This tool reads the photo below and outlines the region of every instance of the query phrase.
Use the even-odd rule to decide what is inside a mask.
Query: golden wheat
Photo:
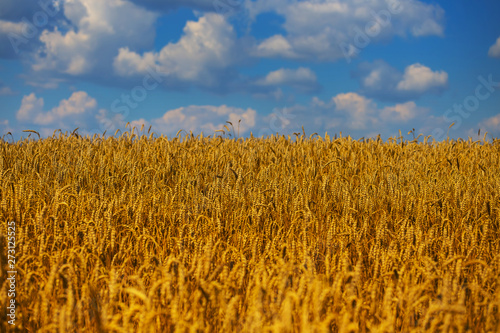
[[[0,143],[0,266],[1,272],[0,313],[2,332],[8,328],[6,313],[7,301],[7,221],[16,221],[17,330],[32,332],[177,332],[191,331],[214,332],[407,332],[444,331],[471,332],[500,330],[500,144],[465,140],[440,142],[394,139],[386,141],[310,136],[235,139],[186,135],[168,139],[129,131],[118,137],[84,137],[59,133],[48,139]]]

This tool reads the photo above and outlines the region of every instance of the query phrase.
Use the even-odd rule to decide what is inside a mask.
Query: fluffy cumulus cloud
[[[166,82],[170,82],[172,86],[189,83],[201,87],[212,89],[216,89],[228,84],[230,76],[235,75],[233,66],[241,62],[246,58],[244,41],[236,39],[236,34],[233,28],[221,14],[207,13],[196,21],[188,21],[183,31],[183,35],[178,42],[166,44],[159,52],[146,52],[142,55],[127,48],[121,48],[113,63],[116,73],[122,76],[131,76],[146,73],[148,68],[153,68],[166,76]]]
[[[416,37],[444,35],[444,10],[437,5],[428,4],[422,1],[412,0],[389,1],[383,0],[362,0],[358,1],[338,0],[299,1],[289,0],[263,0],[251,1],[247,0],[246,5],[250,17],[254,19],[261,13],[274,12],[284,17],[286,23],[282,25],[287,34],[277,34],[262,41],[256,49],[255,54],[262,57],[277,57],[295,59],[304,59],[318,61],[333,61],[343,58],[351,59],[370,43],[388,40],[394,36],[405,36],[410,35]]]
[[[53,30],[56,25],[62,22],[63,16],[61,13],[61,1],[57,0],[2,0],[0,3],[0,58],[14,58],[24,54],[28,54],[34,51],[40,46],[39,37],[43,30]]]
[[[371,99],[354,92],[337,94],[327,101],[314,97],[308,105],[296,105],[287,109],[286,115],[280,115],[279,111],[274,118],[284,120],[289,124],[289,119],[293,120],[293,126],[287,126],[280,128],[289,133],[295,131],[303,125],[307,129],[314,129],[319,132],[327,131],[331,133],[343,131],[344,134],[348,134],[354,137],[373,137],[380,133],[397,133],[398,129],[410,129],[416,126],[417,121],[421,116],[428,115],[429,110],[425,108],[417,106],[413,101],[391,105],[384,106],[380,106]]]
[[[341,131],[354,137],[359,136],[370,137],[393,130],[393,127],[405,130],[416,126],[415,122],[422,116],[428,116],[428,110],[417,106],[413,101],[409,102],[384,106],[380,106],[371,99],[354,92],[341,93],[334,96],[329,101],[323,101],[316,97],[307,105],[298,104],[288,108],[274,109],[272,113],[265,116],[259,114],[252,108],[240,108],[223,105],[219,106],[209,105],[192,105],[166,111],[161,117],[154,119],[145,117],[138,119],[126,120],[124,115],[103,109],[99,109],[96,100],[83,91],[77,91],[47,112],[44,107],[44,99],[32,94],[24,96],[20,107],[15,116],[20,128],[35,128],[43,136],[51,136],[55,129],[70,130],[79,127],[79,133],[83,135],[105,132],[112,135],[118,129],[125,129],[125,121],[130,121],[131,126],[140,129],[143,124],[147,130],[151,125],[153,132],[173,137],[180,129],[197,134],[213,135],[215,131],[223,128],[227,121],[233,123],[235,131],[239,130],[239,136],[245,136],[251,132],[259,136],[273,134],[277,132],[281,134],[291,134],[300,130],[302,126],[319,132],[324,131],[334,132]],[[8,121],[2,120],[1,130],[10,128]]]
[[[43,45],[36,56],[32,67],[35,72],[42,72],[47,71],[70,75],[97,76],[101,77],[108,76],[112,67],[112,60],[120,48],[126,46],[133,50],[152,46],[155,38],[154,24],[159,14],[152,13],[129,2],[121,0],[111,0],[107,1],[95,0],[63,0],[63,14],[69,23],[61,28],[56,27],[53,31],[45,30],[40,35],[40,41]]]
[[[334,114],[339,115],[344,119],[343,125],[350,129],[358,130],[376,126],[382,126],[388,123],[395,123],[404,124],[425,112],[425,109],[418,107],[413,101],[409,102],[381,108],[376,105],[372,100],[353,92],[349,93],[342,93],[332,98],[335,105]]]
[[[381,60],[371,63],[363,63],[359,65],[358,70],[353,73],[353,76],[359,80],[362,93],[367,96],[376,98],[387,101],[401,101],[415,99],[427,93],[439,94],[448,88],[448,74],[441,70],[434,71],[428,67],[418,63],[407,66],[403,73]]]
[[[284,86],[290,86],[300,91],[306,92],[315,91],[319,88],[316,75],[310,68],[300,67],[296,69],[290,69],[282,68],[268,73],[264,78],[259,79],[254,83],[258,86],[270,87],[275,86],[275,87]]]
[[[169,88],[185,88],[193,84],[208,88],[225,90],[236,87],[235,81],[240,77],[234,65],[248,62],[252,37],[237,39],[233,26],[227,22],[228,14],[236,11],[244,13],[244,1],[206,0],[165,1],[149,0],[39,0],[35,1],[21,0],[3,0],[0,5],[0,59],[18,56],[9,40],[10,33],[18,36],[19,45],[29,56],[32,72],[28,81],[42,87],[41,81],[50,78],[70,80],[74,77],[83,78],[110,84],[125,84],[126,80],[117,80],[117,74],[130,77],[143,72],[145,66],[156,64],[157,69],[169,74],[164,83]],[[181,40],[167,45],[159,52],[143,52],[153,49],[156,31],[155,23],[159,16],[183,6],[192,9],[199,18],[202,12],[207,13],[196,21],[187,22]],[[34,27],[36,31],[26,43],[26,23],[31,24],[35,15],[42,14],[46,16],[49,11],[58,15],[48,15],[48,21]],[[239,80],[239,90],[243,90],[244,80]]]
[[[34,93],[23,97],[20,108],[16,113],[16,119],[20,124],[29,125],[36,125],[40,126],[44,135],[52,134],[55,129],[66,129],[81,127],[88,127],[90,123],[94,122],[98,113],[96,100],[83,91],[74,92],[68,99],[61,100],[59,105],[48,111],[44,111],[44,99],[36,97]]]
[[[120,49],[114,61],[114,69],[117,75],[124,77],[129,77],[146,74],[153,69],[162,76],[165,85],[172,88],[186,87],[192,85],[212,91],[240,91],[250,92],[255,95],[279,98],[282,94],[280,87],[287,86],[305,93],[315,92],[320,88],[315,73],[308,68],[302,67],[295,69],[282,68],[268,73],[265,77],[257,78],[245,78],[237,73],[237,67],[249,63],[251,50],[253,46],[252,40],[243,38],[238,39],[235,30],[223,15],[212,13],[206,13],[195,21],[188,21],[184,28],[182,37],[178,41],[167,44],[158,52],[145,52],[141,54],[125,48]]]
[[[264,57],[273,57],[290,58],[294,58],[298,59],[300,57],[298,53],[295,52],[290,42],[286,38],[281,35],[275,35],[263,41],[258,45],[255,52],[257,56]]]
[[[257,112],[250,108],[246,109],[232,107],[224,105],[218,106],[207,105],[203,106],[191,105],[192,106],[182,107],[165,112],[162,117],[148,121],[144,119],[135,120],[130,123],[139,129],[143,123],[147,129],[152,124],[152,130],[159,134],[161,133],[170,136],[175,135],[178,131],[182,129],[188,132],[192,131],[197,136],[201,131],[206,135],[213,135],[216,130],[221,130],[228,120],[232,123],[236,132],[239,124],[239,135],[248,134],[248,131],[255,126],[256,122]]]
[[[401,104],[397,104],[393,106],[388,106],[383,108],[380,113],[381,119],[388,122],[398,122],[405,123],[419,115],[423,109],[418,107],[415,102],[412,101]]]
[[[365,129],[369,126],[376,125],[377,119],[375,116],[376,110],[375,104],[370,100],[355,93],[342,93],[332,98],[335,104],[335,111],[337,115],[342,117],[347,128],[356,130],[361,129]]]
[[[43,98],[37,98],[33,92],[29,95],[23,97],[21,106],[19,110],[17,111],[16,116],[17,120],[21,122],[34,122],[35,124],[39,122],[36,118],[43,114],[43,110],[44,102]]]
[[[496,41],[490,48],[488,54],[490,57],[499,58],[500,58],[500,36]]]
[[[397,84],[396,89],[400,91],[419,93],[423,93],[427,91],[434,90],[440,91],[447,86],[448,80],[448,74],[443,71],[433,71],[429,68],[418,63],[406,67],[402,80]]]

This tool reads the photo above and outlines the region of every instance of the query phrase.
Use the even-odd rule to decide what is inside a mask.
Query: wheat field
[[[424,139],[355,140],[351,138],[310,135],[233,138],[187,134],[169,138],[134,129],[109,137],[59,133],[45,139],[28,138],[17,142],[0,141],[0,258],[1,264],[0,329],[24,332],[476,332],[500,332],[500,141],[448,140],[440,143]],[[15,329],[7,325],[7,221],[16,222],[17,316]]]

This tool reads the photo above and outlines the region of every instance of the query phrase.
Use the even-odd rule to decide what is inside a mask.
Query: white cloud
[[[16,112],[16,117],[18,121],[27,122],[34,121],[38,115],[43,113],[43,109],[44,103],[43,98],[36,98],[35,94],[31,93],[30,95],[23,97],[22,102],[20,109]]]
[[[153,119],[142,118],[130,120],[130,127],[136,127],[138,131],[144,123],[144,131],[147,131],[151,125],[151,130],[159,135],[162,134],[170,137],[175,135],[180,130],[191,131],[196,135],[203,131],[205,135],[213,135],[215,130],[223,129],[223,125],[228,125],[226,121],[232,122],[236,132],[238,129],[238,121],[241,119],[239,130],[240,135],[244,135],[250,129],[255,126],[257,119],[257,112],[253,109],[249,108],[245,109],[223,105],[219,106],[207,105],[191,105],[166,111],[162,117]],[[106,110],[100,110],[96,118],[99,124],[103,124],[104,128],[91,130],[90,133],[101,133],[105,128],[110,133],[114,134],[117,129],[123,130],[127,122],[121,114],[112,113]]]
[[[282,68],[278,70],[270,72],[266,77],[258,82],[258,84],[265,85],[278,85],[282,84],[305,83],[315,83],[317,79],[315,73],[308,68],[301,67],[295,70],[291,69],[286,69]]]
[[[71,24],[63,29],[69,31],[63,32],[57,28],[53,31],[44,30],[40,37],[43,47],[39,50],[32,67],[34,71],[52,71],[72,75],[92,75],[101,76],[110,75],[109,71],[113,57],[118,53],[118,49],[126,46],[132,49],[136,49],[153,46],[155,35],[154,23],[159,15],[136,6],[129,2],[121,0],[111,0],[107,1],[95,0],[64,0],[64,15]]]
[[[413,64],[406,67],[403,74],[382,60],[378,60],[372,63],[361,63],[358,68],[354,73],[354,77],[359,78],[362,94],[382,100],[393,101],[402,101],[414,99],[428,93],[439,94],[448,88],[448,74],[443,70],[434,71],[428,67],[418,63]]]
[[[366,76],[363,80],[363,85],[367,87],[377,87],[380,83],[382,80],[382,73],[381,69],[374,69],[374,70],[370,72],[368,76]]]
[[[2,20],[0,18],[0,35],[6,35],[10,33],[14,33],[20,35],[22,35],[23,29],[23,23],[19,22],[13,22]]]
[[[406,103],[380,106],[371,99],[354,92],[336,94],[329,101],[324,101],[316,97],[312,98],[309,105],[295,105],[287,109],[287,116],[274,116],[276,123],[287,125],[279,128],[283,132],[290,134],[304,126],[306,131],[314,131],[320,133],[336,131],[342,131],[344,135],[372,137],[378,134],[397,133],[398,129],[407,130],[418,126],[422,119],[428,119],[429,109],[418,106],[412,101]],[[288,119],[293,119],[293,126],[289,124]],[[270,118],[266,118],[270,123]]]
[[[144,123],[146,131],[152,124],[152,130],[158,134],[174,135],[181,129],[195,133],[203,132],[208,135],[213,135],[215,130],[223,129],[227,121],[232,122],[236,132],[238,128],[239,119],[239,132],[242,136],[255,126],[257,118],[257,112],[250,108],[245,109],[223,105],[219,106],[205,105],[193,105],[166,111],[162,117],[155,119],[148,119],[144,118],[129,120],[123,114],[111,112],[105,109],[99,109],[96,100],[83,91],[76,91],[67,99],[62,100],[56,107],[44,112],[44,99],[37,97],[34,93],[24,96],[20,107],[16,114],[16,119],[21,126],[36,125],[36,130],[43,136],[51,136],[56,128],[65,131],[71,131],[78,127],[80,134],[85,135],[101,134],[105,129],[108,134],[113,135],[117,129],[124,130],[127,121],[139,130]],[[4,127],[0,122],[0,129],[7,127],[9,121],[5,121]]]
[[[33,124],[41,126],[50,126],[52,130],[58,128],[65,129],[87,126],[89,122],[94,119],[97,111],[97,102],[84,91],[76,91],[67,99],[60,101],[59,105],[48,111],[44,111],[44,99],[36,97],[34,93],[23,97],[20,108],[16,114],[16,118],[20,123]]]
[[[448,82],[448,74],[443,71],[438,71],[434,72],[429,68],[418,63],[406,67],[404,75],[402,80],[397,85],[398,90],[420,93],[437,88],[439,89],[445,87]]]
[[[256,121],[257,112],[251,108],[245,109],[230,107],[225,105],[219,106],[214,106],[208,105],[202,106],[190,105],[192,106],[182,107],[167,111],[162,117],[151,121],[153,125],[152,130],[158,133],[163,133],[169,135],[175,135],[181,129],[188,132],[193,131],[193,134],[201,132],[207,135],[212,135],[215,130],[223,129],[223,125],[227,125],[225,121],[230,121],[235,127],[236,132],[238,122],[241,118],[240,127],[240,135],[244,134],[255,125]],[[136,121],[135,124],[140,126],[141,121]],[[146,123],[145,127],[150,124]]]
[[[283,68],[270,72],[263,78],[256,81],[255,84],[259,86],[276,86],[287,85],[304,92],[317,90],[319,86],[318,84],[316,75],[310,68],[300,67],[296,69],[287,69]]]
[[[492,57],[496,58],[500,58],[500,36],[496,41],[496,43],[491,46],[488,53],[489,56]]]
[[[166,44],[159,52],[147,52],[141,55],[126,48],[121,48],[118,55],[114,60],[114,69],[120,76],[131,76],[145,73],[148,67],[154,68],[159,72],[166,74],[172,82],[190,83],[209,88],[218,86],[222,84],[231,67],[246,57],[245,52],[237,40],[235,31],[222,15],[207,13],[196,21],[188,21],[184,29],[184,33],[178,42]]]
[[[424,112],[424,109],[420,108],[412,101],[402,104],[396,104],[396,105],[383,108],[380,113],[381,117],[384,121],[391,122],[406,122],[414,118],[418,115]]]
[[[6,21],[0,19],[0,58],[11,58],[17,55],[15,48],[18,42],[13,36],[18,36],[22,37],[23,24],[21,23]],[[20,47],[17,47],[19,52],[21,51]],[[21,44],[24,46],[25,43]]]
[[[138,130],[139,132],[141,128],[144,124],[144,129],[147,131],[150,125],[150,122],[149,122],[143,118],[140,119],[131,121],[130,124],[130,128],[136,128],[136,134]]]
[[[347,119],[346,124],[349,128],[357,130],[361,129],[365,129],[370,125],[374,125],[377,121],[374,116],[376,111],[376,105],[370,100],[355,93],[342,93],[332,98],[336,106],[336,113],[340,112]]]
[[[491,135],[498,137],[500,136],[500,113],[489,118],[485,119],[481,122],[478,124],[478,128],[480,128],[482,133],[488,132]]]
[[[265,40],[259,44],[255,53],[256,56],[265,57],[272,57],[295,58],[300,57],[295,53],[291,44],[286,38],[281,35],[275,35]]]
[[[444,26],[443,22],[444,12],[438,5],[427,4],[421,1],[413,0],[400,0],[400,7],[391,5],[389,0],[360,0],[356,1],[340,0],[309,0],[305,1],[285,0],[261,0],[253,1],[249,0],[245,3],[251,19],[255,19],[259,14],[272,11],[284,17],[285,21],[283,25],[286,34],[275,35],[261,42],[256,49],[256,54],[263,57],[278,57],[294,59],[305,59],[317,61],[335,61],[344,57],[344,52],[340,45],[350,46],[360,48],[356,43],[362,34],[374,43],[390,39],[395,36],[405,37],[409,34],[415,37],[434,35],[439,36],[444,36]]]

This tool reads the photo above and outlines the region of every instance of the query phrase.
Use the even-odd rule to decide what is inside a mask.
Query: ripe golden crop
[[[108,138],[60,134],[51,138],[10,143],[0,141],[0,284],[1,331],[7,329],[7,221],[16,221],[17,330],[31,332],[347,332],[500,331],[500,146],[497,142],[447,141],[442,143],[395,140],[353,140],[349,138],[272,136],[265,139],[232,139],[186,135],[168,139],[130,132]]]

